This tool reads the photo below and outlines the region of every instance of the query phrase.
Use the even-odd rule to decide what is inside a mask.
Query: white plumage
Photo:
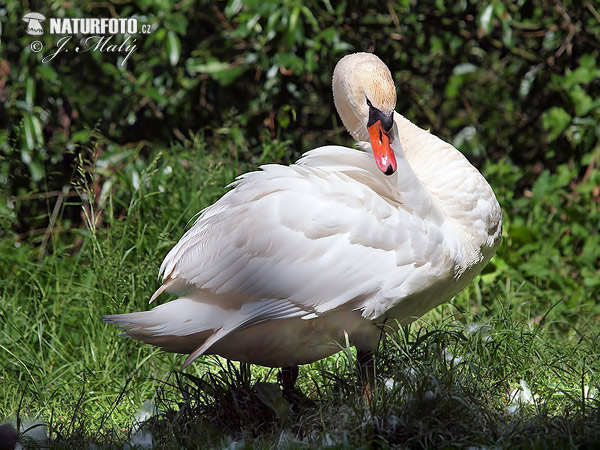
[[[501,213],[496,198],[486,180],[455,148],[393,112],[394,126],[389,135],[398,170],[388,177],[378,167],[365,136],[367,120],[361,106],[365,96],[383,112],[393,93],[379,92],[394,88],[381,82],[382,75],[372,76],[373,86],[361,79],[362,91],[353,82],[352,69],[360,65],[361,77],[387,68],[374,55],[356,54],[342,59],[333,78],[338,112],[365,152],[338,146],[325,146],[306,153],[297,163],[289,166],[267,165],[239,177],[228,194],[201,212],[195,223],[168,254],[159,269],[165,283],[154,296],[165,290],[179,294],[183,297],[145,312],[106,316],[105,321],[122,326],[126,334],[174,352],[189,353],[185,366],[202,354],[218,354],[231,359],[277,367],[308,363],[339,351],[347,333],[352,344],[365,351],[375,350],[381,333],[379,325],[391,317],[407,324],[459,292],[483,267],[493,254],[501,236]],[[363,121],[364,131],[355,124]]]

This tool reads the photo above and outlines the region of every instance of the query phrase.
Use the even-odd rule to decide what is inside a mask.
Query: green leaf
[[[548,135],[548,142],[551,142],[561,135],[571,121],[571,117],[562,107],[553,107],[543,113],[542,118],[542,124]]]
[[[565,89],[568,89],[576,84],[588,84],[596,79],[600,78],[600,69],[596,65],[596,61],[593,56],[586,54],[581,57],[579,61],[579,67],[572,71],[567,71],[567,74],[563,77],[563,82]]]
[[[569,91],[569,95],[570,95],[574,105],[575,111],[578,116],[583,116],[587,115],[590,110],[594,107],[594,102],[591,97],[587,95],[586,91],[583,89],[581,85],[577,84],[572,87]]]
[[[243,6],[243,1],[241,0],[230,0],[226,6],[225,9],[225,16],[229,19],[238,14],[242,8]]]
[[[292,11],[290,15],[288,25],[288,29],[286,35],[286,45],[288,49],[292,47],[300,36],[300,27],[301,23],[299,19],[301,8],[300,6],[296,6]]]
[[[494,8],[493,4],[489,3],[483,10],[479,18],[479,29],[481,34],[485,36],[490,32],[492,25],[492,20],[493,16]]]
[[[235,66],[231,66],[226,70],[215,73],[212,76],[212,78],[219,82],[221,85],[226,86],[230,84],[243,74],[247,70],[247,66],[243,65],[239,65]]]
[[[167,31],[167,50],[169,61],[172,66],[175,66],[179,60],[181,52],[181,44],[179,38],[176,33],[171,31]]]
[[[39,75],[42,81],[50,81],[54,83],[60,82],[59,77],[55,70],[48,64],[40,64],[36,69],[37,74]]]
[[[287,416],[290,410],[290,405],[283,397],[279,384],[264,382],[257,382],[254,387],[256,393],[259,400],[269,407],[272,408],[279,418],[283,419]]]
[[[30,107],[32,107],[34,103],[35,95],[35,81],[33,77],[29,77],[26,79],[25,86],[25,103]]]
[[[470,63],[463,63],[456,65],[453,69],[452,74],[455,75],[464,75],[473,73],[477,71],[477,66],[474,65]]]
[[[477,67],[470,63],[462,63],[455,66],[453,70],[452,75],[448,81],[445,89],[445,93],[447,98],[455,98],[459,96],[461,88],[466,80],[468,79],[469,75],[477,71]]]
[[[84,143],[88,142],[91,136],[91,134],[90,130],[79,130],[72,134],[71,139],[72,143]]]
[[[318,21],[310,10],[307,6],[303,6],[302,8],[302,12],[306,20],[312,27],[314,32],[318,32],[319,30],[319,25]]]
[[[25,149],[31,152],[35,149],[36,140],[35,135],[36,137],[36,132],[33,117],[31,114],[26,114],[24,118],[23,123],[24,139]]]
[[[149,87],[143,90],[144,94],[159,104],[164,104],[168,101],[167,100],[164,95],[161,95],[158,89],[152,86]]]
[[[42,164],[38,161],[33,160],[28,166],[28,167],[30,171],[31,177],[34,182],[38,182],[42,180],[44,174],[44,170]]]
[[[216,60],[212,60],[207,62],[202,62],[202,60],[198,58],[189,58],[186,63],[186,69],[191,75],[200,74],[206,74],[213,75],[220,72],[224,71],[230,68],[232,66],[228,63]]]
[[[535,242],[535,236],[530,227],[526,226],[512,226],[510,234],[511,238],[518,244],[523,244],[533,242]]]
[[[521,82],[519,89],[519,94],[521,98],[525,98],[529,93],[536,76],[536,75],[540,69],[541,65],[537,65],[530,68],[524,76]]]
[[[228,85],[240,76],[248,67],[244,65],[234,65],[216,60],[205,62],[201,62],[200,58],[191,58],[186,61],[186,69],[191,75],[200,74],[207,74],[223,85]]]
[[[166,19],[165,28],[170,31],[178,34],[184,36],[186,35],[188,20],[185,14],[181,13],[175,13],[173,14],[169,14]]]
[[[513,47],[514,42],[513,37],[513,29],[511,25],[508,21],[503,21],[502,24],[502,34],[503,42],[508,48]]]
[[[40,181],[43,177],[44,172],[42,164],[38,161],[32,158],[31,153],[25,150],[21,150],[21,157],[22,161],[26,164],[30,172],[32,180],[36,182]]]
[[[38,117],[34,115],[33,114],[32,119],[33,127],[35,140],[38,145],[43,143],[44,142],[41,123]]]
[[[279,53],[278,57],[278,61],[279,65],[291,70],[297,74],[303,73],[305,67],[304,60],[299,57],[293,52],[286,53]]]

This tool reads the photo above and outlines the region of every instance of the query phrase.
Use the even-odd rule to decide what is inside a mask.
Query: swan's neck
[[[397,171],[391,176],[385,177],[386,181],[389,180],[394,199],[405,209],[420,217],[427,217],[430,221],[440,224],[445,220],[444,211],[423,183],[419,175],[413,168],[404,149],[405,146],[401,139],[395,139],[390,143],[394,152],[397,164]],[[370,142],[365,144],[370,147]],[[377,176],[382,176],[378,172]]]
[[[410,203],[428,209],[433,217],[438,218],[441,213],[445,222],[451,225],[462,239],[462,250],[469,266],[486,258],[486,253],[492,254],[499,240],[501,229],[501,212],[493,191],[482,175],[468,161],[462,154],[451,145],[415,125],[396,112],[394,117],[401,149],[394,148],[398,165],[397,175],[398,190],[400,196],[414,193]]]

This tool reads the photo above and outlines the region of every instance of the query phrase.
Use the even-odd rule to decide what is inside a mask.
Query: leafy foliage
[[[114,156],[123,146],[164,145],[201,129],[211,150],[228,143],[235,158],[254,162],[256,157],[293,161],[300,152],[327,142],[350,142],[344,130],[337,126],[329,81],[335,61],[351,51],[374,51],[390,66],[398,87],[398,110],[420,125],[453,142],[467,154],[477,158],[507,156],[526,170],[527,176],[518,181],[519,189],[529,186],[544,167],[554,170],[558,164],[579,160],[596,149],[600,134],[599,69],[600,14],[592,3],[546,1],[486,2],[373,2],[361,5],[342,2],[335,7],[327,1],[231,1],[226,4],[139,0],[111,5],[108,14],[136,18],[142,24],[152,25],[152,35],[136,35],[138,50],[122,65],[123,55],[108,53],[63,53],[45,65],[40,61],[56,48],[57,35],[25,36],[21,18],[26,11],[22,3],[8,2],[1,12],[5,18],[0,75],[4,114],[0,118],[4,130],[0,135],[0,189],[12,197],[34,192],[61,190],[69,184],[79,149],[89,144],[95,130],[116,145],[106,150]],[[2,206],[3,215],[13,216],[11,228],[21,231],[45,225],[39,215],[47,211],[45,200]],[[105,4],[57,0],[39,10],[48,17],[107,17]],[[47,50],[35,54],[28,46],[33,39],[40,39]],[[287,144],[264,154],[274,138]]]

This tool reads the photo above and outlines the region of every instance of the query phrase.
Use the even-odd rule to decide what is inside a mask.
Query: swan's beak
[[[377,167],[386,175],[392,175],[397,169],[397,164],[394,153],[391,146],[388,132],[384,131],[380,121],[378,121],[368,127],[372,149]]]

